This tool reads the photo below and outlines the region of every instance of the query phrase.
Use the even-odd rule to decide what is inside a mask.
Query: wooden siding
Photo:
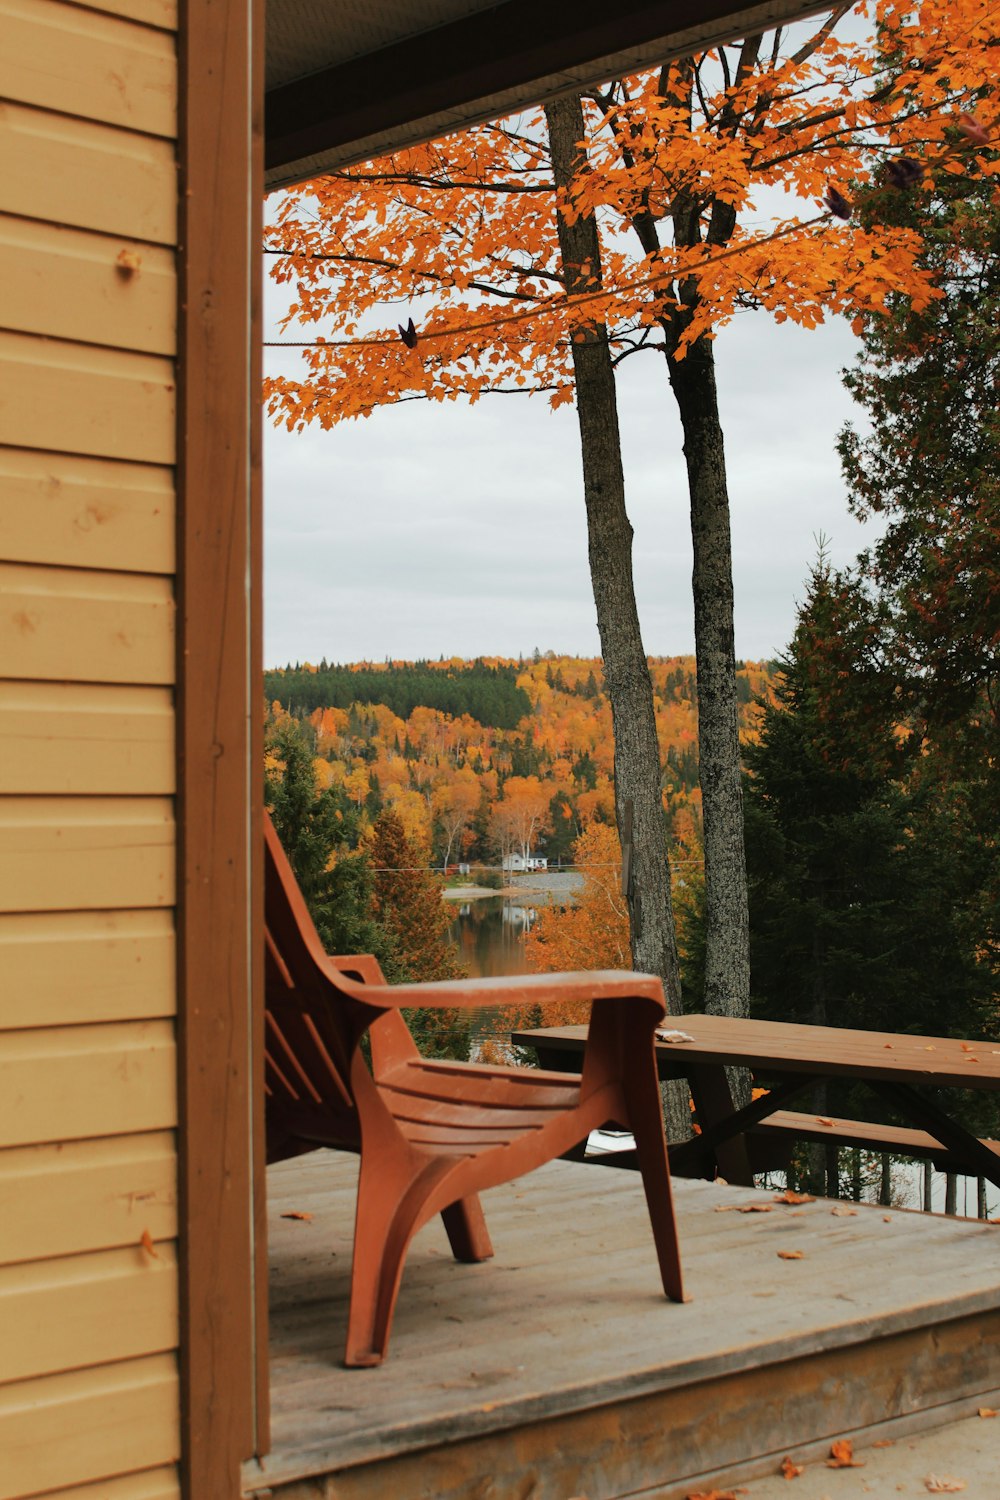
[[[0,1204],[0,1500],[45,1494],[52,1500],[180,1500],[176,974],[175,482],[177,350],[177,60],[173,0],[0,0],[0,280],[8,293],[0,343],[0,837]]]

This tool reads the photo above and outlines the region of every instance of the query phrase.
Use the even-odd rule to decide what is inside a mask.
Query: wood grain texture
[[[428,1226],[413,1247],[401,1296],[393,1353],[383,1367],[360,1376],[337,1367],[350,1265],[355,1162],[344,1154],[319,1152],[269,1168],[272,1263],[272,1382],[274,1453],[244,1473],[248,1489],[269,1487],[284,1500],[312,1497],[478,1500],[483,1474],[501,1495],[531,1493],[542,1500],[661,1493],[679,1497],[702,1487],[683,1479],[759,1451],[783,1453],[794,1442],[988,1392],[1000,1379],[1000,1231],[994,1226],[914,1214],[861,1206],[854,1217],[833,1217],[829,1201],[782,1206],[768,1193],[687,1180],[674,1184],[691,1303],[677,1308],[659,1296],[639,1177],[560,1161],[483,1198],[497,1259],[481,1266],[456,1266],[438,1223]],[[780,1248],[800,1248],[802,1261],[779,1260]],[[310,1221],[281,1218],[290,1211],[313,1213]],[[766,1212],[739,1213],[750,1202]]]
[[[0,911],[21,912],[169,906],[175,899],[175,844],[172,803],[166,798],[40,798],[4,799],[0,804]],[[72,983],[72,973],[67,971],[63,982]]]
[[[105,1479],[95,1483],[47,1492],[44,1500],[182,1500],[177,1466],[167,1466],[115,1478]]]
[[[0,1384],[167,1351],[177,1347],[177,1273],[174,1245],[162,1240],[151,1254],[137,1241],[134,1246],[0,1268],[0,1314],[6,1334],[0,1346]]]
[[[185,1491],[193,1497],[227,1500],[238,1492],[239,1464],[254,1448],[254,1305],[252,1223],[251,989],[261,961],[250,956],[261,932],[251,927],[252,865],[263,860],[256,770],[251,760],[251,725],[258,716],[259,678],[252,679],[251,631],[259,626],[259,608],[250,619],[251,508],[260,498],[251,483],[251,433],[262,422],[258,390],[252,383],[251,289],[260,277],[259,206],[250,200],[259,172],[255,161],[254,112],[262,107],[254,51],[265,21],[260,0],[185,0],[181,15],[181,103],[180,412],[178,428],[179,670],[179,1027],[181,1097],[185,1128],[181,1138],[182,1331],[181,1358]]]
[[[11,103],[0,104],[0,212],[167,245],[176,244],[177,203],[174,145],[167,141]]]
[[[24,1496],[174,1463],[179,1455],[177,1358],[161,1354],[102,1367],[50,1376],[0,1387],[0,1500],[20,1500]]]
[[[34,1028],[173,1016],[176,1009],[174,922],[170,909],[0,913],[0,969],[4,976],[4,995],[0,1007],[0,1029]]]
[[[174,258],[169,249],[8,216],[0,220],[0,271],[5,289],[5,325],[13,330],[155,354],[173,354],[176,340],[176,288]],[[129,270],[118,257],[127,256],[137,269]]]
[[[0,1033],[0,1147],[121,1135],[172,1128],[176,1123],[176,1051],[172,1024],[163,1020]]]
[[[0,333],[0,444],[161,464],[173,463],[175,449],[174,362],[149,355],[32,337],[16,333]]]
[[[177,0],[86,0],[87,8],[127,18],[154,27],[173,32],[177,31]],[[72,4],[83,4],[85,0],[68,0]]]
[[[174,744],[175,728],[172,696],[169,689],[85,684],[0,681],[0,759],[5,793],[172,795],[175,784]]]
[[[173,1239],[176,1233],[176,1148],[170,1131],[149,1134],[9,1149],[0,1152],[0,1220],[5,1226],[0,1242],[0,1263],[5,1264],[138,1244],[147,1229],[154,1241]]]
[[[173,472],[169,469],[26,449],[0,448],[0,554],[9,561],[172,575],[175,563],[175,510]]]
[[[54,0],[0,0],[0,17],[5,43],[0,55],[0,95],[8,99],[157,136],[172,137],[176,134],[176,57],[172,38],[160,31]]]
[[[174,602],[171,581],[162,577],[0,563],[0,653],[6,678],[14,679],[164,684],[174,681]]]

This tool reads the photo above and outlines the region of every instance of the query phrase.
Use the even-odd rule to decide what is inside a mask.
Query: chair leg
[[[384,1161],[380,1171],[368,1165],[374,1153],[362,1157],[358,1191],[345,1364],[351,1367],[376,1366],[385,1358],[407,1249],[419,1222],[420,1207],[426,1200],[426,1188],[420,1181],[392,1171]]]
[[[450,1205],[441,1215],[455,1259],[464,1262],[480,1262],[491,1258],[494,1252],[478,1195],[471,1195]]]
[[[685,1297],[667,1151],[655,1065],[651,1062],[649,1068],[633,1067],[626,1081],[626,1095],[664,1291],[671,1300],[684,1303]]]

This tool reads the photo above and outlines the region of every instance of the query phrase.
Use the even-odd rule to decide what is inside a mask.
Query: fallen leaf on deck
[[[141,255],[134,251],[126,249],[122,249],[116,259],[116,266],[120,274],[125,277],[130,277],[138,272],[142,263]]]
[[[804,1466],[794,1462],[790,1456],[785,1456],[782,1461],[780,1467],[780,1472],[787,1481],[796,1478],[804,1472]]]
[[[290,1211],[279,1215],[284,1219],[307,1221],[311,1221],[314,1217],[312,1213],[301,1211]]]
[[[719,1212],[737,1211],[738,1205],[732,1204],[725,1204],[723,1205],[716,1205],[714,1211]]]
[[[933,1493],[956,1493],[966,1489],[966,1481],[948,1476],[936,1476],[930,1473],[924,1481],[926,1489]]]
[[[805,1258],[804,1252],[800,1250],[777,1250],[777,1256],[785,1260],[797,1260]]]
[[[998,1414],[996,1409],[985,1407],[978,1408],[978,1416],[981,1418],[995,1418]]]
[[[853,1441],[849,1439],[839,1439],[832,1444],[830,1456],[826,1461],[826,1466],[833,1468],[857,1467],[864,1466],[864,1461],[855,1458],[853,1452]]]
[[[816,1117],[817,1123],[825,1127],[832,1127],[834,1124],[834,1120],[827,1117]]]
[[[893,1222],[890,1215],[883,1215],[883,1222],[888,1223]]]
[[[836,1206],[830,1211],[833,1216],[857,1216],[858,1210],[847,1206]]]
[[[695,1038],[690,1034],[678,1029],[658,1028],[655,1033],[656,1039],[662,1041],[673,1044],[694,1042]]]
[[[802,1204],[816,1201],[814,1196],[808,1193],[800,1192],[789,1189],[784,1192],[775,1196],[773,1201],[778,1203],[795,1204]]]
[[[748,1492],[743,1488],[739,1490],[729,1490],[721,1491],[714,1489],[707,1492],[702,1491],[689,1493],[685,1496],[685,1500],[737,1500],[738,1495],[744,1495]]]
[[[159,1254],[155,1248],[151,1234],[148,1228],[143,1230],[140,1240],[141,1248],[152,1258],[160,1259]]]
[[[772,1211],[772,1204],[763,1204],[751,1202],[739,1206],[739,1212],[744,1213],[764,1213]]]
[[[893,1044],[887,1042],[884,1046],[884,1050],[893,1050]]]

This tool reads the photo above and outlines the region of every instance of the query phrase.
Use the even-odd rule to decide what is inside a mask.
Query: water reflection
[[[490,977],[528,973],[524,950],[524,934],[536,921],[537,909],[499,895],[494,897],[483,897],[458,904],[449,932],[449,938],[471,977]]]

